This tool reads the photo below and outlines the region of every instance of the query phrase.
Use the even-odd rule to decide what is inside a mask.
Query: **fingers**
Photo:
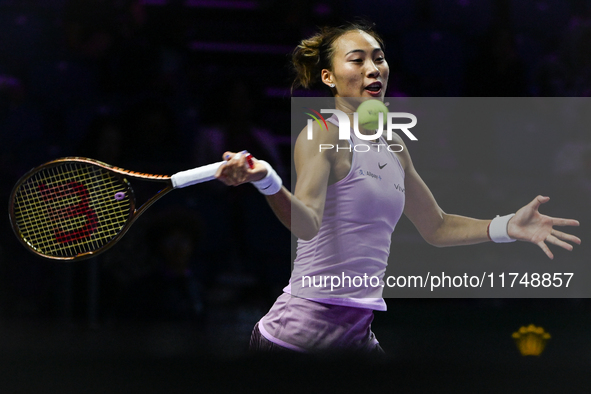
[[[569,234],[556,230],[553,229],[551,232],[551,236],[553,236],[557,238],[562,240],[580,245],[581,243],[581,239],[573,235]]]
[[[223,159],[228,162],[232,160],[240,160],[245,158],[246,154],[248,154],[248,152],[247,151],[235,152],[226,151],[223,155]]]
[[[580,245],[581,241],[578,237],[556,230],[552,230],[550,234],[546,237],[545,241],[562,248],[568,251],[572,251],[574,246],[567,242],[571,242]],[[543,240],[536,244],[539,246],[550,259],[553,259],[554,256]]]
[[[542,241],[537,244],[550,259],[553,259],[554,257],[554,256],[550,250],[547,246],[543,241]]]
[[[560,218],[552,218],[552,226],[578,226],[581,224],[577,220]],[[539,195],[531,201],[528,205],[532,207],[534,210],[538,210],[541,204],[547,203],[550,199],[550,197]]]
[[[217,179],[230,186],[235,186],[247,182],[248,174],[249,176],[248,169],[252,167],[248,164],[248,156],[244,153],[248,153],[245,151],[236,153],[227,151],[223,155],[223,157],[226,161],[218,170],[215,175]]]
[[[235,152],[226,151],[225,153],[224,151],[223,158],[224,160],[228,161],[233,158],[236,154]]]
[[[538,210],[539,206],[549,201],[550,199],[549,197],[545,196],[538,195],[530,204],[530,206],[531,204],[533,209]]]
[[[549,242],[554,245],[561,247],[566,250],[571,251],[573,250],[573,246],[570,244],[561,240],[556,237],[552,235],[549,235],[546,239],[547,242]]]
[[[570,219],[556,218],[552,218],[552,225],[555,226],[578,226],[581,224],[576,220]]]

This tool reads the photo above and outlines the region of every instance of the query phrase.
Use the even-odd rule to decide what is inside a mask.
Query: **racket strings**
[[[31,247],[44,255],[58,257],[70,257],[100,249],[116,236],[122,229],[130,215],[131,203],[128,187],[122,180],[100,167],[82,163],[63,163],[56,166],[45,168],[31,175],[16,191],[14,211],[16,223],[22,237]]]

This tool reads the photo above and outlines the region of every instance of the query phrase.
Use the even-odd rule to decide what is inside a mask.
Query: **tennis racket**
[[[68,157],[48,162],[31,170],[18,181],[10,195],[9,214],[12,228],[23,245],[36,254],[49,259],[70,261],[80,260],[98,255],[113,246],[127,231],[137,218],[159,199],[174,189],[181,188],[214,179],[214,174],[224,161],[177,173],[171,176],[140,173],[127,170],[88,158]],[[129,179],[138,179],[163,183],[164,187],[137,209],[135,196]],[[253,164],[249,154],[246,160],[252,169]]]

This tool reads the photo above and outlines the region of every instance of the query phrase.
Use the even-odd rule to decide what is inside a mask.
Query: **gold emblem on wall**
[[[551,338],[550,334],[544,331],[543,327],[537,327],[531,323],[528,327],[522,326],[518,331],[513,333],[512,335],[520,352],[524,356],[532,355],[535,356],[539,356],[544,350],[547,340]]]

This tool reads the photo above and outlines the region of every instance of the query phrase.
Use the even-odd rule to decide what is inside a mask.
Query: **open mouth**
[[[365,87],[365,90],[369,92],[372,95],[376,95],[380,93],[382,89],[382,83],[378,81],[370,84]]]

